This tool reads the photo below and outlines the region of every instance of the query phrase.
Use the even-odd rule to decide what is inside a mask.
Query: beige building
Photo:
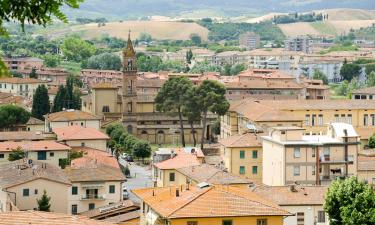
[[[261,43],[260,42],[260,36],[257,34],[253,32],[248,32],[241,35],[240,34],[239,41],[240,47],[245,48],[247,49],[245,50],[250,50],[254,49],[259,48]]]
[[[26,130],[28,131],[43,132],[45,127],[45,122],[36,118],[32,117],[31,116],[29,120],[26,124]]]
[[[330,123],[327,129],[327,135],[303,135],[305,129],[298,127],[275,127],[270,131],[268,136],[263,136],[263,183],[272,186],[282,186],[295,183],[314,185],[326,185],[338,178],[343,178],[357,175],[357,157],[360,146],[360,140],[352,125],[343,123]]]
[[[57,135],[57,141],[61,142],[71,147],[88,147],[104,151],[108,150],[107,149],[107,142],[110,138],[105,134],[101,132],[94,128],[89,127],[75,126],[64,127],[56,128],[52,131]]]
[[[365,150],[359,154],[358,159],[358,167],[357,171],[359,179],[364,181],[369,184],[375,186],[375,153],[373,149],[369,149],[371,150]]]
[[[236,135],[231,136],[224,139],[220,139],[219,142],[221,146],[220,153],[221,157],[223,160],[225,168],[227,168],[229,172],[249,179],[256,182],[262,182],[262,159],[263,155],[262,148],[262,141],[260,135],[263,134],[247,133],[246,134]]]
[[[10,141],[0,142],[0,165],[8,164],[9,163],[8,159],[13,150],[19,149],[24,151],[28,159],[37,160],[44,163],[44,162],[54,166],[60,166],[61,160],[68,158],[68,154],[71,148],[67,146],[52,140],[42,140],[40,141],[19,141],[21,142]]]
[[[356,99],[357,100],[362,99],[375,100],[375,87],[367,87],[362,89],[354,90],[352,93],[352,99]]]
[[[38,86],[41,85],[46,84],[46,82],[41,80],[30,78],[22,78],[13,77],[9,78],[1,78],[0,81],[0,92],[9,93],[11,93],[15,95],[27,97],[32,98]]]
[[[100,130],[100,117],[94,115],[89,113],[78,110],[70,109],[67,110],[53,113],[52,113],[45,115],[45,130],[46,132],[50,132],[56,128],[59,128],[73,126],[79,126],[87,128],[93,128],[97,130]]]

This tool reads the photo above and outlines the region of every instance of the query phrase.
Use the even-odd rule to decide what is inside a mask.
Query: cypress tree
[[[54,99],[53,105],[52,112],[58,112],[63,110],[64,107],[65,109],[64,101],[66,93],[66,88],[62,85],[60,85],[57,93]]]
[[[33,97],[32,114],[32,116],[39,119],[44,120],[44,117],[42,117],[50,112],[50,104],[49,100],[48,91],[45,85],[39,85]]]

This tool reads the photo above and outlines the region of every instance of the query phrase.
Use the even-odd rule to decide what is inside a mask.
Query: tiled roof
[[[196,156],[192,154],[181,152],[172,158],[158,163],[154,164],[154,166],[160,169],[175,169],[185,167],[200,165],[200,164]]]
[[[202,164],[202,165],[187,167],[175,169],[179,172],[191,179],[197,183],[205,182],[213,184],[248,184],[252,183],[251,181],[230,173],[224,171],[220,169],[215,166],[206,164]]]
[[[14,141],[33,140],[40,140],[51,139],[55,139],[54,136],[56,135],[47,134],[42,132],[36,131],[10,131],[8,132],[0,132],[0,141]]]
[[[64,145],[52,140],[43,140],[41,141],[32,141],[16,142],[12,141],[0,142],[0,152],[4,152],[11,151],[18,148],[19,147],[24,150],[27,151],[69,151],[71,148],[68,146]]]
[[[358,156],[358,171],[375,171],[375,156]]]
[[[0,224],[7,225],[109,225],[114,223],[106,221],[100,221],[88,219],[87,217],[74,215],[70,215],[59,213],[46,212],[36,211],[14,211],[10,212],[0,213]]]
[[[29,166],[23,159],[15,161],[0,166],[0,188],[6,188],[14,186],[21,184],[38,179],[44,179],[57,182],[66,184],[70,184],[69,178],[65,175],[61,169],[57,167],[50,164],[44,163],[40,161],[33,160],[32,165]]]
[[[74,152],[75,151],[81,151],[84,153],[83,157],[72,160],[71,165],[76,168],[83,167],[92,163],[95,162],[99,164],[102,164],[116,168],[120,168],[118,162],[116,158],[110,154],[101,150],[99,150],[87,147],[73,147]]]
[[[26,124],[29,125],[44,125],[44,121],[38,119],[33,117],[30,117],[30,118]]]
[[[140,218],[140,210],[135,210],[137,211],[133,211],[125,213],[120,214],[116,216],[106,218],[104,221],[113,222],[117,224],[131,220],[135,219]],[[133,223],[139,225],[140,224],[139,222],[137,223]]]
[[[93,163],[87,166],[87,164],[83,167],[73,167],[75,166],[68,167],[63,171],[68,175],[70,182],[74,182],[107,181],[125,181],[126,179],[124,175],[120,169],[105,165],[96,163],[95,162]]]
[[[79,214],[89,217],[87,218],[100,218],[101,216],[110,214],[112,214],[110,215],[117,214],[132,210],[137,209],[139,209],[139,204],[135,203],[131,200],[127,200],[115,203],[114,203],[109,206],[107,205],[93,209],[93,210],[86,211]],[[137,210],[135,211],[138,212],[138,216],[139,215],[139,211]]]
[[[137,189],[132,191],[137,196],[143,200],[147,204],[160,215],[166,218],[187,218],[210,217],[225,217],[248,216],[287,216],[292,214],[282,209],[274,203],[259,196],[253,192],[243,189],[230,186],[218,186],[202,188],[196,187],[189,187],[189,190],[183,189],[179,191],[179,197],[176,197],[175,192],[176,192],[175,187]]]
[[[15,77],[12,77],[8,78],[0,78],[0,83],[4,83],[19,84],[31,84],[46,83],[46,81],[44,81],[32,78],[21,78]]]
[[[374,96],[375,92],[375,87],[365,87],[367,88],[363,88],[356,90],[353,91],[353,94],[373,94]]]
[[[94,115],[89,113],[78,110],[66,110],[68,111],[64,111],[53,113],[52,113],[45,115],[45,117],[48,121],[53,122],[63,121],[63,122],[67,121],[86,120],[100,120],[100,117]]]
[[[105,134],[101,132],[94,128],[85,127],[77,126],[69,126],[67,127],[56,128],[52,131],[57,135],[57,139],[60,141],[69,140],[93,140],[98,139],[102,140],[105,139],[109,139],[109,137]]]
[[[253,191],[259,195],[276,203],[281,206],[294,205],[323,205],[324,201],[324,196],[328,188],[327,186],[295,186],[295,190],[291,192],[291,188],[288,186],[266,186],[262,186],[256,187]]]
[[[253,80],[249,81],[231,82],[225,83],[225,85],[228,90],[239,89],[290,89],[303,89],[303,85],[297,83],[297,82],[293,81],[275,80],[265,79],[263,80]]]
[[[259,136],[254,133],[245,133],[247,134],[238,135],[234,135],[224,139],[220,139],[219,142],[221,144],[225,146],[226,147],[262,147],[262,142],[260,136]]]

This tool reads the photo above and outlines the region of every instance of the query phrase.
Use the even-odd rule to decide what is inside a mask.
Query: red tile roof
[[[110,166],[116,168],[120,168],[118,162],[116,158],[110,154],[101,150],[99,150],[87,147],[74,147],[73,150],[76,151],[81,151],[84,153],[83,157],[72,160],[71,165],[71,166],[75,168],[84,167],[87,165],[92,164],[93,162]]]
[[[48,141],[32,141],[18,142],[8,141],[4,142],[0,142],[0,151],[2,152],[13,151],[11,150],[16,149],[19,147],[24,150],[31,151],[69,151],[71,148],[65,145],[59,143],[55,141],[51,141],[47,140]]]
[[[101,132],[94,128],[83,127],[79,126],[67,126],[69,127],[56,128],[52,131],[57,135],[57,139],[60,141],[69,140],[93,140],[98,139],[102,140],[104,139],[106,140],[110,138],[105,134]]]
[[[251,147],[262,147],[262,142],[260,136],[253,133],[245,133],[247,134],[239,135],[234,135],[224,139],[220,139],[219,142],[221,144],[226,147]]]
[[[94,115],[90,113],[85,112],[78,110],[66,110],[68,111],[64,111],[53,113],[48,114],[44,116],[47,120],[51,122],[63,121],[67,121],[86,120],[100,120],[100,117]]]
[[[198,160],[196,155],[191,154],[183,152],[180,152],[174,157],[170,159],[154,164],[154,166],[160,169],[174,169],[192,166],[200,165],[200,163]]]

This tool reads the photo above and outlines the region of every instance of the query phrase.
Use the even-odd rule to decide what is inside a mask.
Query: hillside
[[[354,20],[375,20],[375,11],[373,10],[353,9],[346,9],[340,8],[342,9],[334,9],[320,10],[315,12],[322,12],[329,15],[329,20],[341,21]]]

